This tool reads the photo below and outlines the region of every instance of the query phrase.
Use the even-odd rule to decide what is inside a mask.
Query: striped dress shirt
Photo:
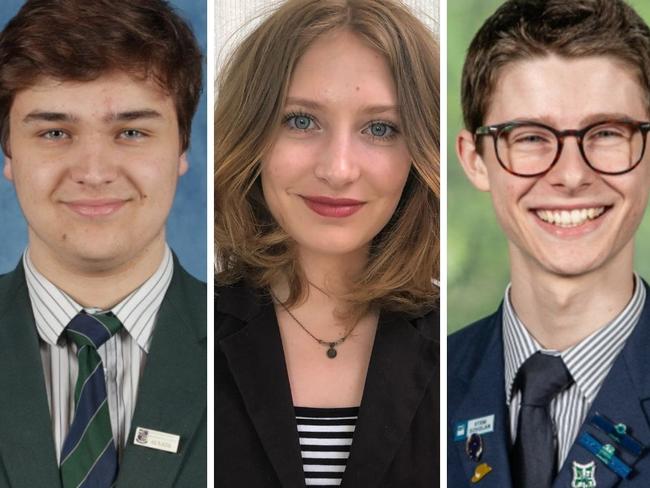
[[[123,300],[111,309],[123,326],[121,330],[98,349],[104,368],[113,437],[120,456],[126,443],[136,402],[139,382],[145,365],[157,314],[173,275],[173,261],[170,249],[167,245],[163,259],[159,267],[150,278]],[[40,348],[57,458],[59,463],[62,447],[74,416],[74,390],[78,374],[77,347],[65,340],[64,330],[73,317],[85,309],[39,273],[31,262],[27,249],[22,257],[28,290],[40,343]],[[101,310],[85,308],[88,313],[95,313]]]
[[[562,466],[576,438],[590,408],[615,360],[638,322],[645,302],[646,290],[642,280],[635,273],[635,288],[631,300],[617,317],[575,345],[563,351],[545,350],[531,335],[517,316],[510,301],[510,284],[506,290],[503,309],[503,329],[506,401],[509,407],[511,440],[513,445],[516,439],[518,416],[522,393],[518,390],[513,391],[513,384],[520,366],[531,356],[537,352],[561,356],[574,381],[571,387],[558,394],[550,405],[550,413],[557,435],[556,440],[558,468]]]

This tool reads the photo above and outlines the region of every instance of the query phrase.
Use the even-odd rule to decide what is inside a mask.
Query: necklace
[[[356,327],[358,323],[358,320],[344,336],[333,342],[320,339],[310,332],[284,304],[284,303],[278,300],[272,292],[271,294],[273,298],[303,330],[319,344],[328,348],[326,354],[328,358],[333,359],[337,357],[337,352],[336,348],[344,342],[350,335]]]

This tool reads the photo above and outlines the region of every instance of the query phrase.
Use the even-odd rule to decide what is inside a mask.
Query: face
[[[9,157],[5,158],[4,175],[13,183],[29,229],[30,255],[40,261],[55,260],[79,270],[110,270],[161,249],[164,242],[164,225],[172,203],[178,176],[186,171],[187,163],[181,151],[174,101],[150,80],[140,81],[122,73],[105,75],[90,82],[58,81],[44,77],[31,87],[17,93],[10,112]]]
[[[650,180],[649,150],[637,168],[628,173],[615,176],[602,175],[589,168],[581,157],[575,137],[566,137],[560,158],[550,171],[540,177],[524,178],[509,174],[498,165],[491,137],[484,137],[482,157],[474,148],[471,135],[466,132],[459,137],[458,152],[468,176],[479,189],[490,191],[497,217],[508,238],[513,274],[520,268],[574,276],[623,265],[631,268],[633,252],[633,237],[645,210]],[[485,124],[489,125],[516,120],[538,121],[560,130],[581,128],[598,121],[623,117],[641,121],[648,121],[642,89],[631,71],[609,58],[599,57],[569,59],[550,56],[506,65],[498,81]]]
[[[398,203],[410,169],[410,157],[401,131],[395,84],[386,60],[352,33],[343,31],[325,36],[315,41],[298,61],[290,82],[282,126],[277,130],[272,147],[263,158],[261,177],[264,195],[270,211],[281,226],[297,243],[302,250],[325,255],[343,255],[367,250],[370,242],[388,222]]]

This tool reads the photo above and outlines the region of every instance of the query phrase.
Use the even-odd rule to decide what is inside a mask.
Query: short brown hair
[[[482,125],[489,109],[497,80],[503,67],[509,63],[553,54],[568,58],[595,56],[606,56],[621,62],[635,73],[646,97],[646,110],[650,109],[650,29],[631,7],[621,0],[508,0],[483,24],[469,47],[462,74],[462,104],[465,127],[472,132]]]
[[[186,150],[189,144],[192,118],[196,109],[201,91],[202,56],[192,31],[165,0],[28,0],[0,35],[0,143],[4,152],[8,155],[9,115],[15,94],[37,82],[43,76],[65,81],[91,81],[111,71],[122,71],[139,77],[152,78],[173,98],[178,119],[182,150]]]
[[[244,279],[256,287],[267,288],[280,276],[288,278],[291,288],[288,304],[294,304],[304,296],[304,279],[298,265],[292,240],[275,221],[265,203],[260,184],[260,159],[271,145],[273,136],[280,123],[291,74],[298,60],[316,38],[332,31],[346,29],[356,34],[385,57],[395,80],[403,131],[412,162],[411,171],[397,209],[390,221],[372,242],[369,261],[353,292],[344,298],[357,307],[376,305],[385,309],[414,312],[433,305],[438,291],[431,280],[438,276],[439,262],[439,83],[438,48],[431,32],[397,0],[287,0],[239,45],[221,74],[215,116],[215,230],[216,262],[220,270],[216,281],[225,284]]]

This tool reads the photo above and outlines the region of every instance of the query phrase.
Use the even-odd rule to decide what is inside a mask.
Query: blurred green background
[[[460,80],[465,54],[473,36],[485,20],[503,2],[499,0],[455,0],[447,2],[448,22],[447,32],[448,66],[448,204],[447,208],[448,222],[448,298],[448,332],[453,332],[494,311],[503,297],[504,290],[509,278],[509,268],[506,240],[496,222],[489,195],[475,190],[465,178],[455,154],[455,138],[463,126],[460,102]],[[636,251],[636,271],[646,277],[650,277],[650,216],[648,212],[637,234]],[[636,0],[629,2],[646,21],[650,23],[650,0]]]

